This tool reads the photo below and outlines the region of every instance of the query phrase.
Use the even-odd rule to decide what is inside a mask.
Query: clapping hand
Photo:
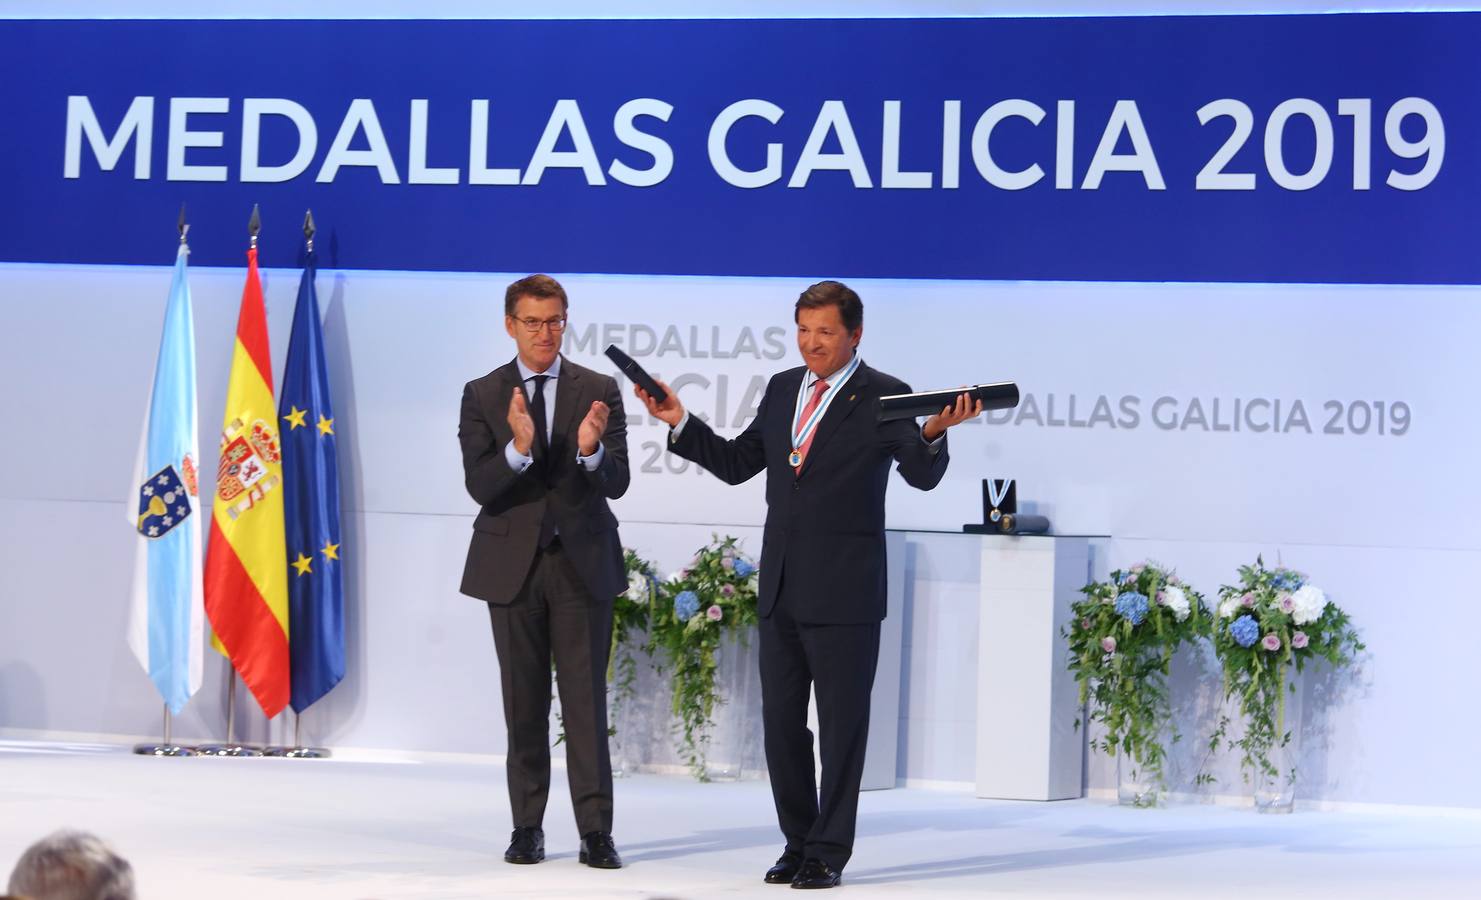
[[[594,401],[579,427],[578,434],[578,440],[581,456],[590,458],[596,451],[599,443],[606,430],[610,409],[606,404],[600,401]]]
[[[535,426],[529,413],[523,390],[517,386],[513,391],[507,416],[507,421],[513,433],[512,441],[515,449],[522,456],[530,456],[533,443]]]

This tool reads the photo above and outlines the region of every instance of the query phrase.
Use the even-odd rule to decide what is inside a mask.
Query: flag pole
[[[167,703],[163,705],[163,738],[160,744],[139,744],[134,746],[133,750],[134,754],[161,757],[190,757],[198,755],[195,750],[186,746],[177,745],[172,742],[172,716]]]
[[[260,757],[265,755],[260,748],[237,743],[234,736],[235,714],[235,702],[237,673],[234,667],[228,661],[229,675],[227,721],[226,741],[222,744],[204,745],[198,748],[198,752],[203,755],[225,757]]]

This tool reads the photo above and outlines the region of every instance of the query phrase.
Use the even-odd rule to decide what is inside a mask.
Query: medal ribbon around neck
[[[836,396],[861,363],[860,357],[856,352],[848,366],[834,379],[811,415],[805,422],[801,421],[801,415],[806,403],[806,395],[808,388],[808,379],[804,376],[800,384],[791,432],[793,459],[799,459],[793,465],[799,465],[801,448],[816,429],[827,410]]]

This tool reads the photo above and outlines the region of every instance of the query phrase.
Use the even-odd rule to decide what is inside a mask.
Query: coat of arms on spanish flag
[[[205,610],[214,632],[213,645],[229,659],[270,719],[289,702],[290,684],[285,524],[282,484],[282,457],[277,429],[266,316],[254,247],[248,251],[248,271],[239,316],[216,476],[204,580]]]

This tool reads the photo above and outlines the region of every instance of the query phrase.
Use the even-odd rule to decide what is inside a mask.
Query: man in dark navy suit
[[[671,426],[670,450],[734,485],[766,470],[768,507],[759,572],[760,656],[766,758],[785,850],[764,880],[800,888],[835,887],[852,852],[868,728],[869,705],[886,603],[884,500],[892,461],[910,485],[927,491],[939,483],[947,467],[946,429],[982,412],[966,394],[920,426],[910,421],[877,422],[880,396],[910,392],[908,384],[865,365],[856,352],[862,335],[863,306],[856,292],[839,282],[823,281],[806,289],[796,303],[797,341],[804,365],[772,377],[752,423],[732,441],[717,436],[703,421],[689,416],[672,390],[662,405],[635,387],[650,413]],[[807,715],[810,689],[816,691],[823,767],[819,793]]]
[[[508,739],[507,774],[514,828],[505,860],[528,865],[545,859],[543,821],[550,781],[551,667],[554,659],[566,735],[568,780],[582,844],[578,861],[596,868],[620,868],[621,861],[612,839],[613,789],[608,744],[606,680],[614,598],[626,588],[622,546],[608,501],[622,497],[630,482],[623,405],[615,379],[568,361],[559,353],[567,321],[567,296],[559,283],[547,275],[533,275],[510,284],[505,295],[505,328],[518,347],[516,359],[465,385],[458,428],[467,489],[479,506],[465,565],[461,591],[488,603],[498,659]]]

